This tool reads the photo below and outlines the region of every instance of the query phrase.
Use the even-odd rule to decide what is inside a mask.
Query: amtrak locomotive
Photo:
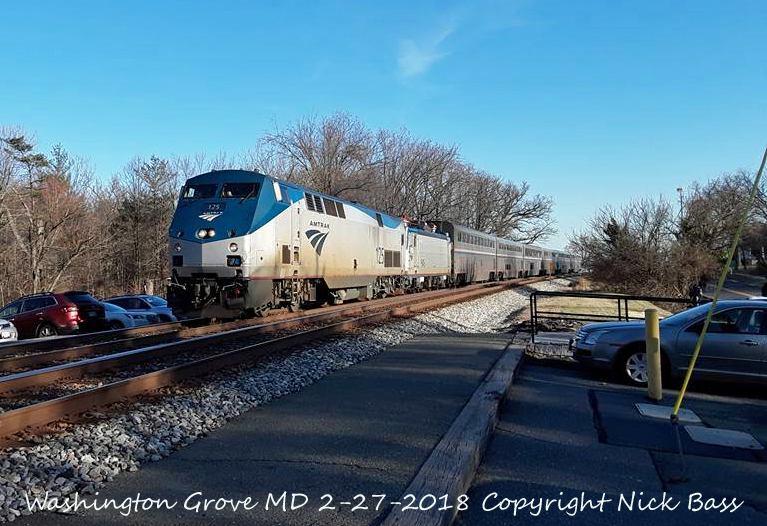
[[[261,315],[270,308],[285,307],[294,310],[303,305],[341,302],[352,299],[371,299],[396,292],[437,288],[472,282],[577,271],[581,265],[576,257],[521,244],[444,221],[437,221],[416,225],[358,204],[326,195],[255,172],[236,170],[212,171],[189,179],[183,187],[169,231],[172,276],[168,289],[168,301],[177,312],[201,316],[222,317]]]

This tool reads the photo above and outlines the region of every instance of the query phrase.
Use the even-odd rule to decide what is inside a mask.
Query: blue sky
[[[110,177],[135,156],[240,153],[251,147],[263,132],[305,116],[347,111],[372,128],[407,128],[417,136],[460,146],[463,157],[478,167],[516,181],[528,180],[533,191],[553,196],[559,232],[548,244],[558,247],[602,205],[623,203],[633,197],[664,194],[675,199],[677,187],[741,168],[754,170],[767,140],[765,124],[767,94],[767,1],[627,1],[329,2],[198,2],[194,1],[120,2],[30,2],[4,3],[0,48],[0,125],[20,125],[35,135],[43,149],[60,142],[74,153],[88,157],[101,177]]]

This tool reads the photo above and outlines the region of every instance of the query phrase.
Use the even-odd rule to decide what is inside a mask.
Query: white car
[[[18,335],[16,327],[9,321],[0,318],[0,343],[13,342],[18,341]]]
[[[153,320],[147,314],[141,313],[132,313],[121,307],[108,302],[102,302],[105,312],[105,317],[109,326],[113,330],[142,326],[158,322],[155,315]]]

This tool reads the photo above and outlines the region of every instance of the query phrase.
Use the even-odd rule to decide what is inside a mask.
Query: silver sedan
[[[0,343],[14,342],[18,340],[18,333],[16,328],[9,320],[0,319]]]
[[[713,380],[767,382],[767,300],[732,300],[719,302],[704,340],[694,373],[694,378]],[[612,323],[595,323],[584,326],[577,334],[573,342],[574,358],[594,368],[612,372],[621,380],[634,385],[644,385],[647,381],[647,363],[645,349],[644,322],[616,322]],[[664,375],[679,377],[685,374],[710,305],[705,304],[665,318],[660,323],[661,356]]]

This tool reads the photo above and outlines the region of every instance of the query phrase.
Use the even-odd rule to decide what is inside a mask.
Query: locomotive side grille
[[[282,245],[282,263],[285,264],[290,264],[291,262],[291,254],[290,247],[287,245]]]
[[[384,267],[401,267],[401,252],[397,251],[385,250],[384,253]]]

